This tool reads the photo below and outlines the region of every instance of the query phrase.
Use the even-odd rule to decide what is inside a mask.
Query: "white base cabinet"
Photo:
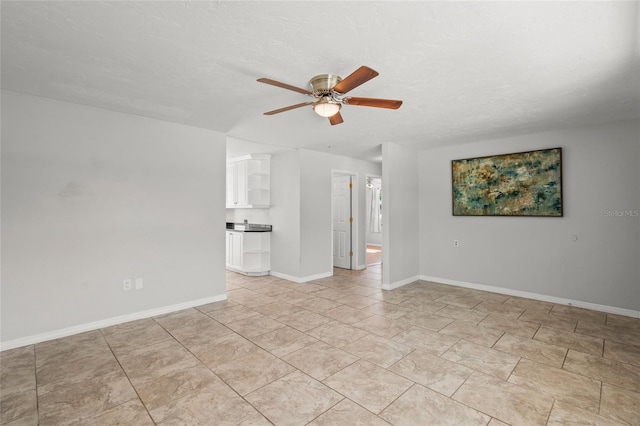
[[[248,232],[226,231],[226,265],[227,269],[247,275],[257,276],[268,275],[270,268],[270,232]]]

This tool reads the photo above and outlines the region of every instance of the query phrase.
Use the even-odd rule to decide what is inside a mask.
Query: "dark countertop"
[[[230,231],[241,232],[272,232],[272,225],[261,224],[245,223],[238,223],[226,222],[226,230]]]

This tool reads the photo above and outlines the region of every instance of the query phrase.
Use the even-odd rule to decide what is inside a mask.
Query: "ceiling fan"
[[[394,109],[398,109],[402,104],[402,100],[395,100],[345,96],[346,93],[379,75],[376,71],[366,66],[362,66],[344,79],[337,75],[331,74],[323,74],[313,77],[309,82],[310,90],[297,87],[266,78],[261,78],[256,81],[298,92],[315,98],[315,100],[301,103],[263,113],[266,115],[272,115],[309,105],[312,105],[315,112],[320,115],[328,118],[331,125],[339,124],[343,122],[340,110],[343,105],[351,105]]]

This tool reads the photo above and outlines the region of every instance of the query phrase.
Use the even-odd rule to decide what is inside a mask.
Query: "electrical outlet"
[[[135,281],[135,288],[136,290],[144,288],[143,287],[143,278],[136,278]]]
[[[454,240],[453,242],[453,246],[455,247],[459,247],[460,243],[459,240]]]
[[[130,279],[124,279],[123,282],[123,291],[128,291],[132,289],[132,280]]]

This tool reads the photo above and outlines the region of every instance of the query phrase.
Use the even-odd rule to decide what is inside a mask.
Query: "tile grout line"
[[[399,395],[376,414],[377,416],[382,418],[384,420],[380,415],[383,412],[397,401],[410,390],[416,386],[423,386],[418,383],[410,379],[407,379],[414,383],[410,386]]]
[[[604,386],[604,382],[600,381],[600,390],[599,394],[598,411],[598,415],[601,415],[602,403],[603,390]]]
[[[553,411],[555,407],[557,400],[554,396],[553,398],[553,404],[552,402],[551,408],[547,416],[547,418],[545,424],[549,425],[548,424],[550,420],[551,414]]]
[[[102,331],[102,329],[99,329],[100,334],[109,348],[109,349],[119,366],[137,397],[140,403],[141,403],[150,419],[154,425],[158,424],[152,416],[147,406],[141,397],[136,388],[131,381],[131,379],[123,367],[119,359],[116,355],[111,345]],[[117,405],[119,406],[124,404],[129,401],[122,402],[124,403]]]
[[[40,397],[38,387],[37,361],[37,357],[36,344],[33,345],[34,365],[34,380],[35,384],[36,404],[36,414],[38,422],[39,425],[40,421]]]
[[[209,370],[219,380],[231,389],[237,396],[243,400],[250,406],[259,413],[272,424],[271,420],[256,407],[252,404],[232,386],[225,380],[221,377],[210,367],[204,362],[200,358],[181,342],[168,330],[158,323],[159,326],[161,327],[175,339],[177,343],[193,356],[201,365]],[[241,335],[235,331],[230,328],[231,333],[235,334],[244,339],[250,341],[250,340]],[[182,397],[172,401],[172,402],[186,397],[186,395]],[[220,324],[225,327],[227,325],[217,322]],[[248,395],[256,390],[247,393]],[[189,394],[193,394],[196,392],[194,391]],[[257,390],[265,386],[264,385],[259,388]],[[212,320],[216,321],[213,317]]]

